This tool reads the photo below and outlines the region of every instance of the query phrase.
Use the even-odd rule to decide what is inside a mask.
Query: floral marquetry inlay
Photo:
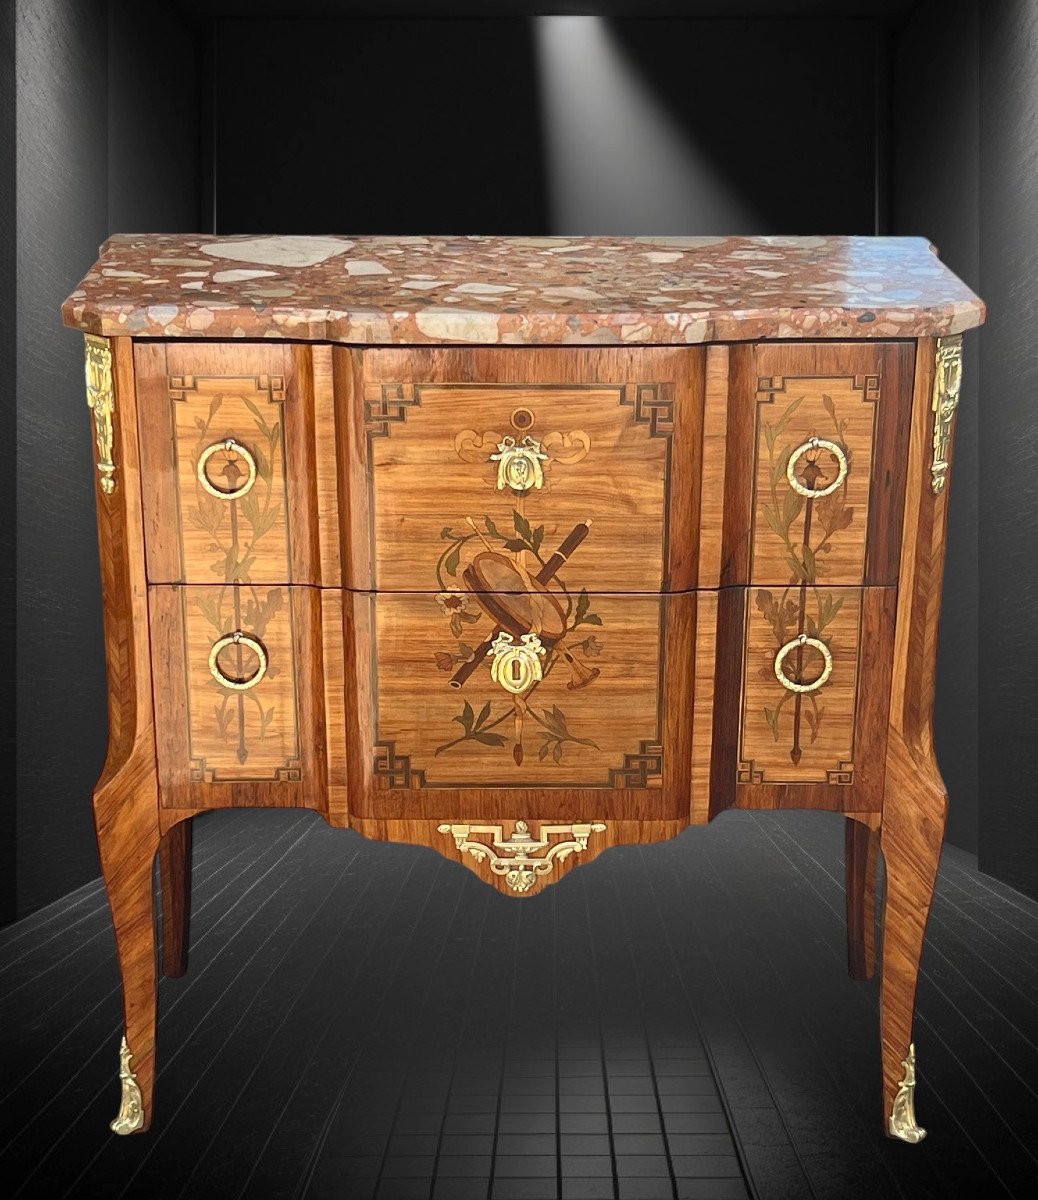
[[[792,580],[821,584],[860,580],[864,569],[872,452],[877,406],[882,397],[881,382],[877,376],[760,378],[757,395],[757,462],[751,580],[775,585]]]
[[[815,781],[846,785],[853,783],[861,597],[857,589],[831,586],[860,579],[863,573],[876,405],[882,394],[878,375],[762,378],[758,382],[758,422],[755,520],[751,577],[760,583],[750,591],[746,622],[746,666],[739,778],[744,783]]]
[[[300,761],[293,641],[293,594],[291,589],[248,586],[181,588],[189,715],[189,747],[192,780],[208,782],[281,780],[299,781]]]
[[[282,376],[260,375],[252,377],[171,376],[168,380],[181,516],[181,564],[186,578],[224,583],[248,583],[255,579],[292,582],[285,476],[283,406],[286,387]]]

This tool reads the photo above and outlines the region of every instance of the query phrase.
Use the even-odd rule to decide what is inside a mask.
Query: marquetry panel
[[[316,589],[262,586],[156,587],[150,588],[160,784],[165,804],[206,806],[233,803],[307,804],[324,787],[325,776],[320,594]],[[244,637],[217,653],[215,674],[210,661],[214,645],[237,632]],[[256,685],[243,689],[226,685],[251,679],[261,669],[261,651],[266,666]]]
[[[850,784],[854,780],[856,712],[861,644],[861,592],[855,589],[818,588],[801,597],[797,590],[756,588],[749,591],[746,619],[745,670],[738,777],[740,783],[807,782]],[[831,675],[816,691],[792,692],[778,680],[775,663],[782,649],[802,634],[827,647],[832,663]],[[809,686],[821,677],[825,664],[822,652],[807,643],[784,654],[781,671],[791,683]]]
[[[142,398],[142,483],[145,505],[149,576],[153,582],[291,583],[320,581],[321,571],[318,537],[313,425],[316,413],[309,348],[278,345],[186,344],[137,345],[138,389]],[[324,420],[331,426],[330,394],[322,390]],[[332,466],[321,473],[335,488],[334,452],[330,450]],[[336,555],[325,554],[335,583]],[[333,523],[324,541],[339,542]],[[325,522],[336,520],[334,504]],[[334,441],[328,429],[327,445]]]
[[[691,739],[688,711],[693,685],[694,594],[660,596],[566,593],[558,587],[531,595],[456,592],[447,605],[439,595],[424,593],[352,593],[348,598],[347,656],[356,674],[346,688],[351,801],[375,817],[506,813],[511,802],[550,791],[560,813],[576,812],[592,796],[598,811],[631,816],[687,816]],[[523,637],[537,640],[539,676],[521,693],[504,687],[508,645],[522,644]],[[503,638],[506,646],[487,649]]]
[[[460,586],[460,562],[477,547],[514,555],[523,570],[535,576],[579,524],[591,530],[573,561],[572,576],[577,585],[598,592],[652,592],[696,586],[699,493],[698,451],[701,444],[703,352],[698,349],[637,351],[556,349],[364,351],[354,371],[339,373],[340,410],[354,425],[348,483],[353,536],[348,582],[357,588],[449,592]],[[525,476],[509,475],[509,463],[518,457]]]
[[[891,584],[896,582],[912,372],[912,346],[895,343],[852,345],[802,343],[733,348],[731,356],[725,522],[729,537],[726,583],[834,585]]]
[[[799,807],[862,812],[877,810],[881,803],[897,589],[821,588],[809,589],[751,587],[720,592],[717,630],[710,815],[728,806],[763,808]],[[783,685],[779,671],[794,688]]]

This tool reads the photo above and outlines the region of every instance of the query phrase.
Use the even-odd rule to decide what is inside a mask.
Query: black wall
[[[934,725],[938,755],[950,793],[949,839],[979,852],[980,869],[1031,895],[1038,895],[1038,642],[1032,631],[1038,627],[1038,425],[1034,417],[1038,387],[1038,48],[1038,5],[1022,0],[993,4],[928,1],[919,5],[895,44],[892,177],[894,232],[924,232],[938,244],[943,259],[988,302],[988,323],[967,337],[963,393],[959,411],[950,496],[950,524]]]
[[[980,88],[979,17],[977,0],[922,4],[892,43],[891,90],[891,233],[926,236],[938,247],[942,260],[982,297],[980,261]],[[957,419],[953,469],[949,489],[949,530],[941,622],[935,714],[936,751],[949,791],[948,839],[975,853],[978,847],[979,803],[979,745],[978,741],[980,598],[979,543],[980,503],[980,422],[981,332],[971,332],[965,337],[963,390]]]
[[[18,0],[14,8],[16,44],[17,207],[16,360],[18,489],[17,518],[17,909],[29,913],[99,873],[90,797],[104,758],[107,736],[102,619],[93,485],[93,449],[84,391],[82,337],[60,325],[60,303],[95,260],[98,246],[112,230],[193,228],[198,224],[198,82],[196,46],[179,19],[164,4],[102,3],[71,0]]]
[[[0,361],[13,364],[16,354],[15,322],[11,318],[15,301],[16,217],[15,159],[16,155],[15,84],[15,16],[13,3],[0,3],[0,303],[8,318],[0,322]],[[0,701],[0,754],[8,764],[16,762],[14,665],[16,644],[16,612],[14,570],[15,535],[13,519],[16,497],[16,473],[10,469],[0,472],[0,508],[9,518],[0,522],[0,660],[6,665],[2,673],[3,691]],[[0,924],[11,919],[17,908],[16,841],[16,807],[10,795],[7,803],[0,805]],[[15,444],[15,380],[13,371],[0,372],[0,437],[6,447]]]
[[[221,21],[215,40],[215,207],[218,232],[599,234],[866,233],[874,232],[876,25],[853,21],[615,21],[591,23],[555,18],[548,21]],[[795,80],[795,113],[776,112],[775,93]],[[286,102],[257,101],[256,79],[273,81]],[[581,95],[587,110],[573,114]]]
[[[980,867],[1033,896],[1038,894],[1038,557],[1038,5],[1032,0],[1006,0],[981,6],[980,201],[981,293],[989,304],[989,322],[981,334],[983,408],[979,428],[982,482],[979,544],[981,623],[981,782]]]

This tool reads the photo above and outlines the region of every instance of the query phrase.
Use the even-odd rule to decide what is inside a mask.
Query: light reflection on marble
[[[453,342],[475,344],[665,344],[776,338],[880,338],[930,336],[960,332],[984,321],[984,305],[938,258],[924,238],[820,237],[641,237],[637,238],[471,237],[214,237],[207,235],[117,235],[104,244],[99,261],[63,305],[64,323],[93,333],[142,337],[283,338],[369,344]]]

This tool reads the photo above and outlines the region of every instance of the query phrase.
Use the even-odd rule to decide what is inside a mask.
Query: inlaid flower
[[[475,615],[468,594],[459,590],[449,590],[437,594],[436,600],[444,614],[448,616]]]

